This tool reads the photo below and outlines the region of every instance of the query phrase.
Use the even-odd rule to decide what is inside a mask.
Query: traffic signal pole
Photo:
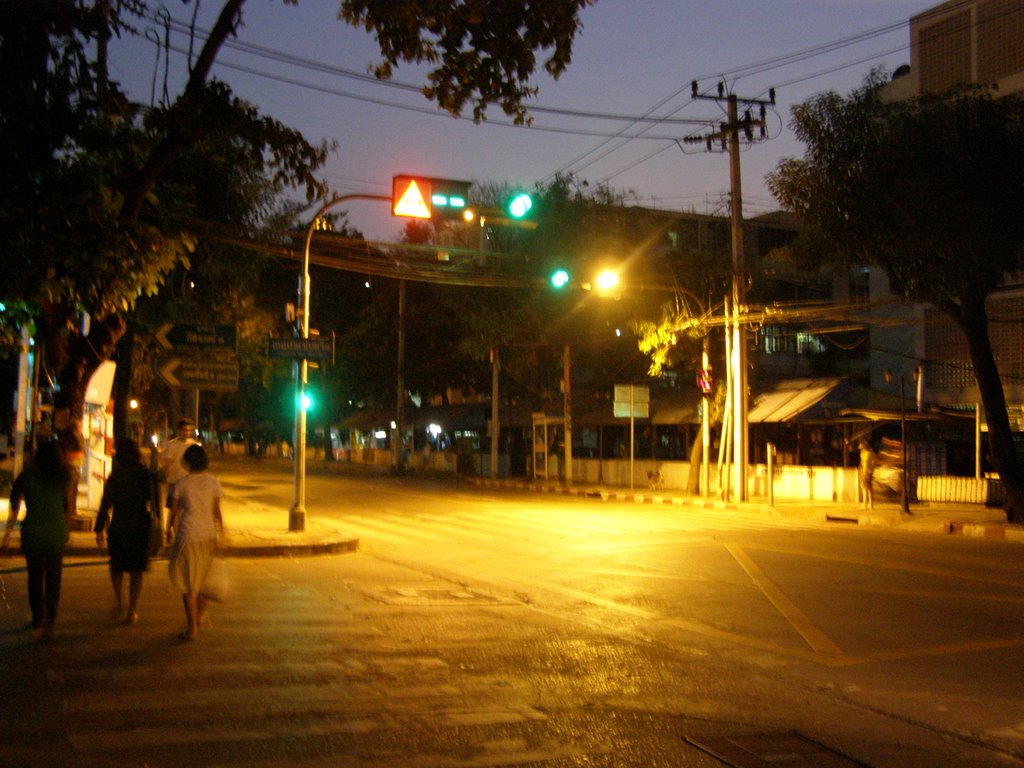
[[[296,385],[294,443],[294,467],[295,479],[294,502],[289,512],[289,532],[301,532],[305,530],[306,516],[305,498],[306,494],[306,442],[307,422],[305,401],[308,378],[308,359],[303,358],[295,364]],[[390,196],[359,194],[350,194],[332,198],[320,208],[312,218],[306,233],[302,272],[299,283],[297,308],[301,338],[309,339],[310,320],[309,301],[311,291],[309,269],[311,241],[319,219],[329,209],[341,203],[358,199],[392,201]]]
[[[563,416],[564,422],[563,426],[564,442],[564,473],[565,481],[568,486],[573,486],[572,422],[571,358],[570,344],[565,343],[563,353],[563,387],[564,407]]]

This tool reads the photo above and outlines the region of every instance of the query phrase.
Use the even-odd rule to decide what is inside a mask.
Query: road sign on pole
[[[232,392],[238,390],[239,368],[237,358],[212,359],[186,356],[173,356],[160,359],[158,374],[170,387],[211,391],[225,391]]]
[[[156,341],[164,349],[175,352],[235,352],[237,345],[237,331],[235,325],[215,325],[176,323],[168,323],[160,327],[155,334]]]
[[[648,385],[633,385],[614,385],[613,416],[617,418],[629,417],[630,421],[630,489],[634,487],[635,428],[634,418],[649,418],[650,391]]]
[[[270,358],[302,359],[328,361],[333,362],[335,355],[334,338],[333,334],[329,337],[293,338],[268,338],[268,354]]]

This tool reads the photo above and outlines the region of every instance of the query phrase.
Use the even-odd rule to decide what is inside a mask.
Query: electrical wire
[[[533,124],[526,126],[503,120],[485,120],[484,124],[571,135],[598,137],[600,142],[563,165],[547,178],[566,172],[580,173],[638,140],[665,142],[665,146],[651,151],[604,176],[603,181],[607,182],[661,155],[679,142],[678,136],[650,133],[655,126],[689,125],[706,127],[715,121],[710,118],[680,118],[675,116],[693,102],[691,98],[667,114],[656,113],[686,91],[681,86],[640,115],[633,115],[532,105],[529,112],[574,120],[610,121],[628,123],[622,129],[615,131]],[[805,62],[906,28],[907,20],[900,20],[821,44],[723,70],[697,78],[698,82],[712,77],[734,82]],[[313,72],[354,80],[377,87],[394,89],[409,93],[422,93],[422,85],[393,80],[381,80],[370,74],[340,67],[229,37],[224,47],[252,56]],[[220,59],[220,66],[289,85],[375,105],[451,119],[451,115],[433,109],[340,90],[264,71]],[[904,50],[906,45],[782,81],[775,87],[785,87],[835,73]],[[205,39],[210,34],[196,25],[194,15],[190,23],[175,20],[165,10],[154,17],[163,29],[186,35],[191,42],[195,37]],[[971,0],[961,1],[924,12],[919,18],[970,6]],[[192,51],[169,46],[169,37],[163,45],[191,59]],[[156,42],[147,34],[144,38],[152,43]],[[779,118],[779,133],[783,126]],[[997,23],[997,18],[986,23]]]

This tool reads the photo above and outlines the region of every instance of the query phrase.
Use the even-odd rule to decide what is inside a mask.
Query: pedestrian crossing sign
[[[429,219],[432,215],[430,202],[431,196],[431,180],[422,177],[396,176],[393,179],[392,211],[395,216]]]

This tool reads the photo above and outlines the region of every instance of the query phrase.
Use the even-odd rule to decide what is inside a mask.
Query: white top
[[[162,459],[162,463],[164,468],[165,480],[168,484],[175,484],[189,473],[182,459],[187,448],[199,442],[193,438],[189,437],[184,439],[174,438],[167,443]]]
[[[190,473],[180,480],[175,487],[175,497],[179,504],[179,515],[176,534],[176,541],[194,542],[217,538],[217,532],[214,515],[215,501],[224,495],[218,479],[207,471]]]

